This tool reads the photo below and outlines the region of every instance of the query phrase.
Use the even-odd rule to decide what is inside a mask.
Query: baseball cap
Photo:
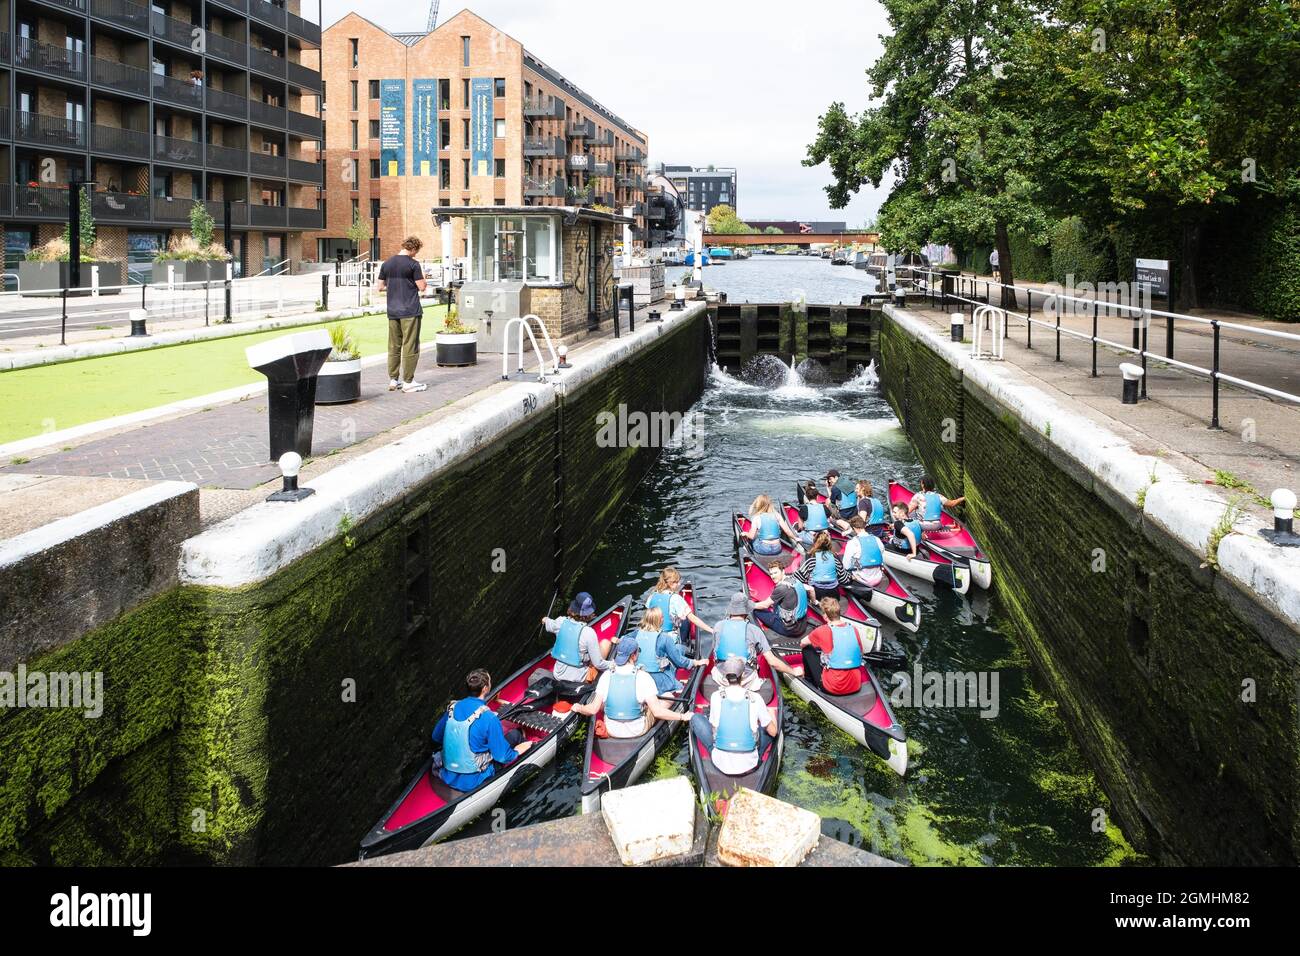
[[[584,616],[594,614],[594,603],[591,595],[586,592],[582,592],[575,596],[569,607],[569,613],[578,616]]]
[[[840,474],[839,470],[835,469],[831,469],[826,476],[828,478],[839,478]]]
[[[731,658],[717,665],[721,674],[729,678],[734,678],[738,680],[743,677],[747,663],[741,658]]]
[[[636,640],[630,637],[625,637],[620,641],[616,647],[614,660],[616,665],[622,665],[627,663],[638,650],[638,645]]]

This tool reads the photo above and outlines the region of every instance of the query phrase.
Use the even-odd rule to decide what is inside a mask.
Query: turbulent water
[[[1130,862],[1134,855],[1109,819],[1108,805],[1018,647],[1006,635],[996,598],[980,591],[966,598],[905,578],[923,602],[921,631],[894,634],[924,671],[997,673],[999,694],[997,718],[984,720],[976,709],[898,706],[895,712],[908,733],[911,765],[905,780],[815,712],[787,693],[786,743],[777,796],[821,814],[824,834],[896,859],[919,864],[1089,865]],[[604,606],[626,592],[641,597],[665,565],[673,564],[696,585],[697,603],[705,620],[717,621],[740,582],[730,529],[730,514],[745,509],[758,493],[792,499],[796,482],[837,467],[847,475],[870,478],[881,488],[894,476],[916,483],[922,469],[868,368],[844,385],[823,384],[815,366],[792,371],[785,363],[765,357],[734,378],[716,368],[693,416],[695,442],[685,449],[668,449],[593,554],[576,583]],[[541,778],[505,802],[506,822],[512,827],[571,815],[578,801],[583,747],[578,739]],[[835,288],[818,291],[808,279],[833,268],[817,259],[754,259],[708,272],[707,284],[727,290],[732,301],[760,301],[761,289],[803,279],[812,303],[833,301]],[[689,774],[683,730],[650,775]],[[469,832],[485,832],[486,819]]]

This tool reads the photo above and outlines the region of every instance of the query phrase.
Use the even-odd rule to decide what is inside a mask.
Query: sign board
[[[383,79],[381,83],[380,98],[380,154],[381,176],[401,176],[405,174],[406,131],[405,120],[405,80]]]
[[[1149,288],[1149,294],[1153,297],[1169,298],[1170,292],[1170,264],[1168,260],[1143,259],[1139,258],[1135,260],[1134,280],[1136,285]]]
[[[471,83],[471,176],[490,177],[494,175],[494,147],[495,135],[494,110],[495,86],[493,78],[472,78]]]
[[[569,164],[571,169],[578,170],[589,170],[591,167],[591,157],[584,154],[574,154],[569,157]]]
[[[426,177],[435,175],[437,170],[438,134],[437,93],[437,79],[413,79],[412,84],[412,175]]]

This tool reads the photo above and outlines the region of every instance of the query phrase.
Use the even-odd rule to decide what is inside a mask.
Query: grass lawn
[[[263,381],[264,377],[247,366],[245,347],[296,332],[325,327],[334,323],[303,326],[5,372],[0,377],[0,444]],[[382,314],[345,321],[353,330],[364,357],[387,351],[387,321]],[[422,338],[427,341],[442,324],[444,306],[430,306],[425,309]]]

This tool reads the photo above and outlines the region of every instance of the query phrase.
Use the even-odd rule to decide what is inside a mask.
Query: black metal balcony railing
[[[556,198],[564,196],[566,187],[563,179],[559,178],[550,179],[529,177],[524,179],[524,193],[526,197],[543,198]]]
[[[250,122],[280,129],[285,128],[286,118],[286,111],[284,107],[272,105],[260,101],[252,100],[248,104]]]
[[[249,56],[249,68],[282,80],[286,77],[286,61],[284,57],[252,45],[248,50]]]
[[[608,147],[616,145],[613,131],[608,129],[598,134],[595,145],[602,147]]]
[[[150,83],[148,71],[122,63],[107,60],[97,57],[90,57],[91,82],[103,86],[125,93],[133,94],[145,97],[149,96]]]
[[[170,164],[203,167],[203,144],[197,141],[180,139],[173,137],[154,135],[154,161]]]
[[[287,12],[286,19],[286,27],[289,34],[305,40],[314,45],[319,46],[321,35],[321,26],[291,12]]]
[[[210,0],[210,2],[214,2],[240,13],[247,13],[247,0]]]
[[[323,123],[318,117],[296,111],[289,110],[287,126],[289,131],[305,137],[320,140],[323,135]]]
[[[92,193],[91,206],[93,217],[99,221],[138,222],[149,222],[151,209],[149,197],[145,195],[133,195],[128,193],[103,191]]]
[[[248,114],[249,102],[246,97],[215,89],[209,87],[205,89],[205,98],[208,111],[232,118],[245,119]]]
[[[563,158],[566,154],[565,142],[559,138],[543,138],[525,139],[523,146],[524,155],[531,157],[544,157]]]
[[[115,24],[143,32],[149,30],[150,20],[150,10],[147,6],[126,0],[91,0],[90,11],[92,16]]]
[[[15,186],[13,215],[22,217],[66,219],[69,213],[69,190],[65,187],[20,186]]]
[[[248,225],[248,204],[243,201],[231,201],[231,226],[237,226]],[[225,205],[223,200],[204,200],[204,206],[216,222],[218,228],[222,228],[224,224]]]
[[[11,134],[10,119],[10,112],[8,107],[0,108],[0,138],[9,139]]]
[[[314,92],[320,92],[322,88],[322,82],[320,74],[314,69],[305,65],[290,60],[286,62],[288,82],[306,90]]]
[[[84,53],[40,42],[28,37],[17,37],[14,60],[15,65],[65,79],[80,81],[85,80],[85,57]]]
[[[12,213],[12,187],[6,183],[0,183],[0,213],[8,215]]]
[[[277,178],[286,178],[286,161],[284,156],[270,154],[258,152],[250,152],[248,157],[249,161],[249,171],[251,175],[266,176]]]
[[[157,74],[152,74],[154,98],[197,110],[202,108],[204,87],[195,83]]]
[[[85,126],[83,122],[62,117],[19,111],[16,115],[16,138],[23,142],[64,149],[84,149],[86,145],[85,134]]]
[[[571,123],[568,129],[568,134],[570,138],[579,138],[584,139],[595,135],[594,123],[589,120],[579,122]]]
[[[204,31],[196,24],[160,14],[155,11],[152,14],[152,33],[154,37],[195,52],[202,52],[202,38]]]
[[[9,33],[0,33],[0,63],[8,63],[10,60],[11,44],[11,38]]]
[[[282,29],[286,28],[286,12],[284,8],[262,0],[248,0],[248,13],[254,18]]]
[[[249,225],[253,227],[285,227],[287,223],[286,207],[282,206],[251,204],[249,208]]]
[[[294,207],[288,207],[287,227],[291,229],[320,230],[324,228],[324,218],[323,211],[316,208]]]
[[[209,55],[237,65],[246,65],[248,56],[248,48],[244,43],[209,30],[206,33],[206,51]]]
[[[290,179],[315,185],[323,185],[324,168],[321,163],[300,160],[289,158],[287,165],[287,172]]]
[[[523,112],[526,117],[550,119],[563,118],[566,114],[564,101],[559,98],[545,95],[539,95],[524,99]]]
[[[566,191],[565,198],[570,205],[583,207],[592,205],[595,201],[595,196],[592,191],[585,189],[576,189],[570,188]]]
[[[195,202],[193,198],[159,197],[155,196],[152,200],[153,216],[156,221],[163,222],[189,222],[191,210]]]
[[[248,151],[242,147],[238,148],[208,143],[205,148],[206,164],[209,168],[219,170],[231,172],[246,172],[248,163]]]
[[[593,162],[591,166],[590,173],[592,176],[604,178],[612,177],[614,174],[614,168],[612,163],[606,162]]]
[[[84,14],[86,11],[86,0],[45,0],[48,4],[61,7],[68,10]]]
[[[91,149],[98,153],[106,153],[144,160],[148,160],[150,153],[150,134],[146,131],[93,124],[90,131]]]

